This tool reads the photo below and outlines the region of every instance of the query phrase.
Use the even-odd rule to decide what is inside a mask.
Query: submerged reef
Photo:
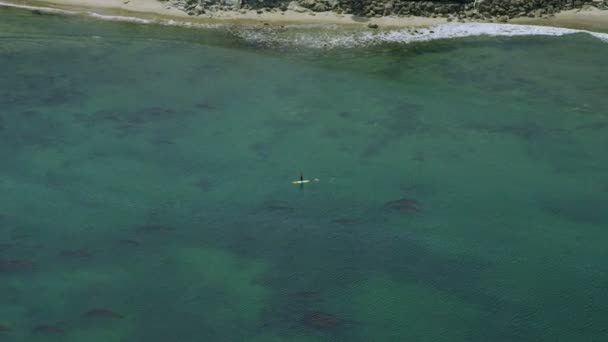
[[[416,212],[420,210],[420,206],[419,202],[414,199],[406,198],[401,198],[401,199],[390,201],[385,203],[383,207],[399,211],[408,212]]]
[[[93,308],[84,313],[83,316],[87,318],[111,319],[122,319],[124,316],[121,314],[109,309],[103,308]]]

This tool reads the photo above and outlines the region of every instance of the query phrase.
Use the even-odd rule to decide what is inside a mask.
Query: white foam
[[[410,35],[405,37],[401,37],[398,31],[395,36],[390,34],[383,35],[381,32],[379,39],[385,41],[421,41],[437,39],[457,38],[473,36],[528,36],[532,35],[553,36],[560,36],[578,33],[586,33],[603,40],[608,39],[608,34],[589,31],[555,27],[528,25],[498,24],[488,23],[455,23],[453,24],[444,24],[429,28],[418,30],[421,34]]]
[[[347,47],[368,46],[384,43],[406,43],[421,42],[444,39],[460,38],[478,36],[531,36],[535,35],[548,36],[560,36],[578,33],[588,34],[603,41],[608,43],[608,34],[582,30],[542,26],[482,23],[448,23],[427,28],[407,29],[373,32],[368,31],[348,32],[336,30],[314,31],[304,31],[288,33],[283,35],[271,31],[257,30],[239,30],[236,34],[247,41],[260,44],[277,45],[291,45],[318,48]]]
[[[45,7],[34,6],[8,3],[0,1],[0,7],[10,7],[30,10],[33,11],[39,11],[45,13],[52,13],[72,15],[82,15],[101,20],[114,21],[130,22],[142,24],[156,24],[168,26],[174,26],[198,28],[217,28],[226,27],[229,25],[222,24],[200,23],[187,22],[187,21],[182,22],[171,19],[167,20],[154,20],[128,16],[106,15],[94,12],[81,12]]]
[[[78,14],[78,12],[53,8],[43,7],[25,5],[9,3],[1,2],[0,0],[0,7],[11,7],[18,8],[22,9],[35,10],[46,13],[72,14]]]
[[[589,31],[582,31],[585,32],[596,38],[605,42],[608,43],[608,34],[606,33],[601,33]]]
[[[45,13],[54,13],[61,14],[74,15],[79,14],[103,20],[116,21],[124,21],[137,23],[146,24],[154,23],[154,21],[135,17],[121,16],[103,15],[98,13],[92,12],[79,12],[48,7],[44,7],[25,5],[9,3],[1,2],[0,0],[0,6],[31,10],[32,11],[39,11]]]
[[[156,21],[145,19],[135,17],[123,16],[104,15],[93,12],[87,12],[86,14],[87,16],[103,20],[114,21],[130,22],[144,24],[150,24],[155,22]]]

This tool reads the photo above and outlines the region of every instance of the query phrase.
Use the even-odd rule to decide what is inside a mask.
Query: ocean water
[[[584,32],[560,36],[474,37],[407,43],[397,40],[358,45],[347,33],[247,28],[191,28],[102,21],[86,17],[33,13],[22,9],[0,8],[0,341],[602,341],[608,337],[608,70],[606,42]],[[301,175],[314,181],[303,186],[290,184]],[[322,36],[327,47],[308,44]]]

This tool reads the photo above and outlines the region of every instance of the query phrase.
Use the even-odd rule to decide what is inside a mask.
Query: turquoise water
[[[0,8],[0,317],[1,341],[602,341],[608,334],[608,210],[608,45],[583,33],[560,37],[476,38],[337,49],[315,49],[293,46],[263,47],[224,30],[206,30],[100,21]],[[302,187],[289,183],[301,174],[317,181]]]

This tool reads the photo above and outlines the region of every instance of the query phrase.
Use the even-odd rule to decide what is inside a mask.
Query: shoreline
[[[608,33],[608,10],[602,10],[595,8],[591,8],[589,9],[583,9],[564,11],[558,13],[553,17],[544,19],[532,18],[516,18],[512,19],[511,23],[516,24],[535,25],[557,27],[595,31],[598,32]]]
[[[373,23],[381,29],[412,28],[430,27],[449,22],[446,18],[413,17],[405,17],[387,16],[370,18],[339,14],[333,12],[301,13],[289,10],[284,12],[278,11],[258,13],[254,10],[228,11],[219,11],[197,16],[191,16],[176,8],[156,0],[23,0],[20,1],[1,1],[9,5],[42,7],[86,13],[91,12],[102,15],[113,16],[120,16],[138,19],[154,21],[162,20],[169,21],[176,21],[187,25],[206,24],[265,25],[279,26],[284,25],[302,26],[324,26],[335,25],[346,28],[364,28],[370,30],[376,30],[367,26]],[[599,32],[608,32],[608,10],[603,10],[592,8],[563,11],[550,18],[513,18],[507,24],[533,25],[577,29],[588,30]],[[467,20],[466,23],[487,23],[487,21]]]

